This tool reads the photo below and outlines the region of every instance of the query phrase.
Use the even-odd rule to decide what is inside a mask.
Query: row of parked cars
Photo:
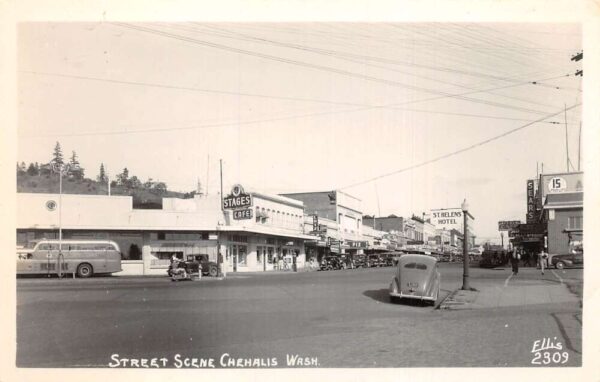
[[[360,268],[385,267],[395,265],[395,260],[400,255],[391,253],[383,253],[381,254],[355,255],[351,257],[343,256],[335,256],[335,255],[323,257],[320,264],[320,270],[326,271],[327,270],[349,269]]]

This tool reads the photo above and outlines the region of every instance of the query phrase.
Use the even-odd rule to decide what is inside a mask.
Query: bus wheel
[[[91,265],[87,263],[83,263],[78,266],[77,271],[77,276],[81,278],[86,278],[91,277],[93,273],[93,269]]]

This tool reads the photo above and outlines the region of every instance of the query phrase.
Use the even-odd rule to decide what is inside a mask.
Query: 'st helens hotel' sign
[[[234,219],[252,219],[252,210],[248,208],[253,205],[252,196],[249,194],[245,193],[243,187],[237,184],[232,187],[232,193],[223,198],[223,209],[228,210],[234,210],[233,217],[234,215]]]

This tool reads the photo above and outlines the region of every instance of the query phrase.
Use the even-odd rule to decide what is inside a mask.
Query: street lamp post
[[[464,227],[463,238],[463,281],[462,290],[470,290],[469,281],[469,264],[468,249],[467,242],[468,244],[467,231],[467,225],[468,217],[467,219],[468,210],[468,206],[466,198],[461,205],[461,207],[463,214]]]
[[[63,256],[62,251],[62,182],[63,174],[69,171],[71,166],[69,164],[59,163],[54,162],[52,165],[52,169],[59,174],[59,201],[58,205],[59,223],[59,243],[57,263],[57,270],[59,277],[62,277],[62,263],[61,261]]]

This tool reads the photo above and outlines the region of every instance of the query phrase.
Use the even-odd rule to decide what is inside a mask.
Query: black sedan
[[[552,256],[551,261],[552,265],[557,269],[561,269],[569,267],[569,268],[574,267],[583,267],[583,253],[573,253],[569,254],[557,255]]]

